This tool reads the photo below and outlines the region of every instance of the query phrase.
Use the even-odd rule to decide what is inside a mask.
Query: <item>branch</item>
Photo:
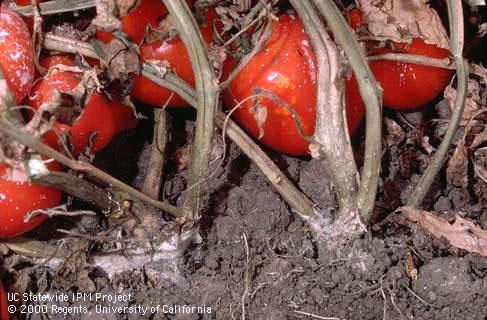
[[[162,0],[175,22],[177,29],[190,57],[195,77],[195,85],[198,104],[195,140],[194,140],[189,181],[189,188],[187,192],[186,204],[191,210],[191,214],[186,217],[192,220],[199,219],[199,215],[203,204],[201,199],[206,191],[206,180],[209,174],[209,164],[212,147],[212,142],[215,124],[215,117],[218,105],[219,95],[219,91],[213,68],[209,58],[208,51],[200,33],[198,25],[193,16],[190,9],[184,0]]]
[[[359,86],[360,92],[366,107],[366,127],[365,156],[358,196],[357,203],[359,210],[364,222],[368,222],[374,207],[379,177],[381,160],[381,147],[382,140],[381,133],[382,117],[381,94],[373,75],[362,52],[361,48],[343,16],[332,0],[313,0],[313,2],[320,12],[325,18],[333,34],[336,41],[343,49],[348,58],[357,80]]]
[[[463,115],[463,111],[467,92],[467,88],[468,68],[463,58],[464,33],[462,0],[448,0],[448,8],[449,22],[451,37],[450,42],[451,52],[454,58],[456,67],[457,85],[457,94],[455,102],[455,107],[445,135],[441,143],[431,161],[417,185],[408,203],[408,206],[415,207],[419,207],[430,188],[435,178],[442,167],[445,161],[448,150],[457,130]]]
[[[49,1],[37,4],[37,6],[41,15],[46,15],[63,13],[81,10],[96,7],[96,0],[57,0],[53,1]],[[27,17],[34,17],[34,9],[32,5],[26,6],[12,6],[10,7],[21,15]]]
[[[159,199],[162,183],[162,178],[164,174],[164,169],[165,159],[164,154],[168,141],[168,115],[166,111],[162,109],[154,109],[154,120],[155,124],[154,129],[153,140],[151,146],[151,150],[149,164],[142,188],[142,191],[154,199]]]
[[[109,193],[105,191],[85,180],[64,172],[49,172],[48,174],[40,176],[33,176],[32,181],[38,184],[57,188],[77,198],[90,203],[103,210],[110,210],[111,204]]]
[[[358,188],[358,173],[347,128],[344,103],[343,82],[339,75],[339,54],[336,46],[327,34],[326,28],[311,3],[298,0],[291,0],[291,3],[296,10],[302,21],[313,46],[318,65],[316,120],[316,126],[314,136],[315,143],[310,146],[313,157],[320,159],[321,163],[336,187],[339,206],[339,215],[348,215],[356,205],[356,199]]]

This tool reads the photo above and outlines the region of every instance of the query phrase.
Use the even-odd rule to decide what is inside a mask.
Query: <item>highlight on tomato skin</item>
[[[454,72],[448,69],[394,61],[379,60],[370,62],[370,67],[376,79],[380,84],[383,90],[383,102],[384,106],[395,109],[414,109],[423,106],[441,94],[451,80]],[[419,55],[434,58],[446,58],[450,56],[450,51],[431,44],[427,44],[422,39],[416,38],[409,43],[394,43],[392,48],[376,48],[370,49],[369,54],[374,55],[388,53],[403,53]]]
[[[266,97],[258,97],[247,99],[261,90],[269,91],[294,109],[305,135],[310,136],[314,133],[316,117],[316,89],[317,67],[315,57],[310,43],[301,22],[297,16],[283,15],[272,26],[272,34],[263,47],[234,79],[223,93],[223,98],[227,107],[232,110],[240,103],[240,107],[233,111],[232,116],[248,133],[273,150],[295,156],[309,155],[309,142],[302,137],[296,126],[296,122],[290,111]],[[358,106],[347,106],[348,122],[351,134],[357,128],[363,116],[363,106],[359,100]],[[224,65],[223,74],[223,80],[227,77],[236,65],[235,61],[228,59]],[[349,98],[353,102],[358,100],[354,98]]]
[[[124,130],[135,128],[137,120],[134,116],[132,110],[128,107],[122,104],[118,97],[113,97],[111,101],[100,93],[94,91],[86,100],[84,108],[79,116],[71,123],[63,123],[57,120],[54,124],[54,131],[47,132],[44,136],[49,143],[59,148],[58,141],[59,135],[66,131],[70,132],[72,139],[74,156],[76,156],[82,153],[88,145],[93,134],[96,134],[92,147],[91,152],[96,153],[108,145],[115,135]],[[52,100],[56,89],[62,92],[70,93],[80,83],[80,79],[75,73],[64,71],[57,71],[50,74],[37,82],[33,88],[27,104],[37,110],[44,103]],[[74,66],[74,62],[66,57],[54,56],[41,61],[41,65],[47,68],[59,64]]]
[[[142,62],[150,60],[163,60],[168,62],[170,70],[176,74],[191,86],[195,86],[195,81],[191,62],[183,41],[179,37],[169,40],[162,41],[160,40],[149,43],[145,43],[140,46],[140,54]],[[130,95],[140,101],[156,107],[162,107],[167,102],[167,107],[187,107],[188,103],[180,97],[168,89],[164,88],[140,75],[134,75],[133,89]],[[213,31],[214,21],[219,17],[213,8],[206,12],[205,16],[206,20],[206,24],[199,27],[204,41],[210,45],[213,41]]]
[[[17,13],[3,5],[0,5],[0,53],[0,68],[2,69],[4,76],[17,104],[20,104],[27,95],[32,85],[34,74],[33,48],[30,34],[24,21]]]
[[[31,182],[27,182],[6,177],[7,167],[5,164],[0,164],[0,217],[1,221],[0,228],[0,238],[8,238],[18,236],[35,228],[48,219],[47,215],[38,215],[30,219],[27,223],[24,221],[26,214],[34,210],[44,210],[59,205],[61,199],[62,193],[59,189],[39,185]],[[50,162],[47,166],[50,171],[57,171],[61,170],[61,166],[56,162]]]

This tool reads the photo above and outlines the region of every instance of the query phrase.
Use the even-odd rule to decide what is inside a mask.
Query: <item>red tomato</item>
[[[353,31],[357,32],[360,28],[362,24],[362,14],[361,10],[355,7],[355,8],[350,9],[347,13],[349,21],[349,24]]]
[[[130,13],[121,19],[122,25],[122,29],[135,43],[140,44],[144,38],[148,24],[155,28],[160,20],[165,17],[168,13],[167,9],[161,0],[141,0],[137,7],[133,9]],[[98,39],[106,43],[112,40],[114,36],[111,32],[97,31],[96,35]],[[187,0],[188,5],[192,7],[192,0]]]
[[[93,92],[87,99],[82,114],[76,119],[72,125],[56,122],[54,126],[58,134],[64,131],[70,131],[74,147],[74,154],[79,155],[89,143],[89,138],[94,133],[98,133],[93,143],[92,152],[95,153],[104,148],[112,139],[117,134],[126,129],[134,128],[137,122],[128,106],[123,105],[116,96],[111,102],[101,94],[97,92]],[[79,84],[80,80],[74,73],[61,71],[52,73],[35,84],[28,102],[29,105],[35,108],[40,108],[41,104],[49,101],[53,96],[55,89],[64,92],[70,92]],[[73,66],[75,64],[68,58],[54,57],[47,58],[50,60],[40,62],[45,67],[53,66],[60,63]],[[47,141],[57,146],[57,136],[53,131],[46,134]]]
[[[141,56],[142,61],[153,60],[164,60],[168,62],[172,71],[189,84],[195,86],[195,80],[189,56],[182,40],[178,38],[166,41],[157,41],[150,43],[143,44],[140,48]],[[133,89],[131,95],[135,98],[145,103],[158,107],[162,107],[171,96],[172,92],[139,75],[135,75],[134,80]],[[217,17],[215,10],[209,10],[206,15],[206,25],[200,28],[203,38],[206,43],[211,43],[213,39],[212,35],[213,23]],[[167,105],[170,107],[187,107],[187,102],[177,95],[174,95]]]
[[[3,286],[0,278],[0,320],[9,320],[8,304],[7,297],[7,296],[3,288]]]
[[[283,15],[273,26],[273,32],[261,51],[248,63],[223,93],[223,98],[228,108],[233,108],[240,102],[256,93],[256,89],[264,89],[272,92],[277,97],[291,106],[297,114],[305,135],[311,136],[314,132],[316,113],[316,86],[317,68],[314,54],[311,45],[300,21],[297,16]],[[259,126],[256,120],[254,106],[256,102],[265,108],[267,113],[263,122],[263,135],[259,140],[264,144],[277,151],[292,155],[309,155],[308,147],[309,143],[301,137],[290,112],[275,102],[265,97],[259,97],[245,102],[232,114],[236,121],[255,137],[259,137]],[[347,106],[348,124],[351,134],[355,131],[363,117],[363,106],[359,103],[355,106]],[[232,71],[235,62],[228,60],[224,67],[224,78]]]
[[[7,179],[5,176],[7,168],[4,164],[0,164],[0,238],[6,238],[16,236],[31,230],[38,226],[47,219],[47,215],[39,215],[34,217],[27,223],[23,222],[26,214],[34,210],[48,209],[59,204],[62,195],[61,191],[55,188],[43,186],[28,182]],[[51,162],[47,165],[50,170],[56,171],[61,169],[60,165],[55,162]]]
[[[449,83],[454,73],[452,70],[414,64],[381,60],[372,62],[370,64],[371,69],[384,91],[383,102],[385,106],[395,109],[412,109],[420,107],[431,101],[440,94]],[[422,39],[416,38],[410,43],[394,43],[394,49],[384,48],[371,49],[370,53],[375,54],[392,53],[403,53],[421,55],[426,57],[439,58],[447,58],[450,53],[448,50],[430,44],[426,44]]]
[[[0,9],[0,68],[2,68],[5,78],[15,98],[17,104],[20,104],[27,95],[31,87],[34,76],[34,72],[33,49],[31,41],[31,37],[26,25],[20,16],[10,9],[2,5]]]

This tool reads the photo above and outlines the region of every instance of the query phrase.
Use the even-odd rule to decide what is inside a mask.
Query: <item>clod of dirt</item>
[[[483,296],[485,297],[484,281],[479,279],[473,280],[470,274],[470,264],[465,258],[445,257],[435,259],[426,264],[419,269],[418,280],[413,283],[413,288],[418,295],[427,298],[435,297],[432,302],[438,307],[444,307],[453,304],[466,304],[465,309],[480,302],[478,299]]]

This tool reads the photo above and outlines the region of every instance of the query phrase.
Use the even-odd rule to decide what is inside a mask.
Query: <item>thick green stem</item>
[[[163,1],[174,20],[181,39],[185,45],[190,57],[195,77],[195,85],[198,104],[196,128],[195,138],[193,148],[189,183],[186,195],[186,204],[191,210],[190,220],[198,220],[200,216],[200,211],[203,205],[203,197],[206,191],[206,180],[209,175],[209,164],[212,147],[212,141],[215,128],[215,117],[218,105],[219,95],[219,90],[207,49],[200,32],[198,25],[193,16],[190,9],[184,0],[161,0]]]
[[[302,21],[313,46],[318,66],[317,88],[316,123],[314,138],[316,150],[311,153],[316,158],[320,159],[326,172],[331,179],[336,188],[339,205],[339,215],[349,215],[353,208],[356,208],[356,199],[358,188],[358,173],[356,165],[345,119],[344,109],[343,79],[340,79],[339,63],[340,57],[336,46],[327,33],[325,26],[311,3],[298,0],[290,0],[291,3],[296,10]]]
[[[467,92],[468,68],[463,58],[464,32],[464,23],[462,4],[461,0],[448,0],[448,8],[450,31],[451,35],[450,44],[451,51],[456,65],[457,87],[457,95],[455,101],[455,108],[453,113],[443,140],[438,148],[429,165],[417,185],[408,203],[408,206],[415,207],[420,206],[445,161],[448,150],[457,130],[463,115],[463,111]]]
[[[360,46],[339,9],[332,0],[313,0],[314,4],[325,18],[330,29],[333,33],[335,40],[343,49],[355,74],[359,86],[360,92],[366,107],[366,137],[365,156],[358,196],[357,203],[361,216],[365,223],[369,221],[374,207],[377,190],[380,171],[381,157],[381,145],[382,141],[381,134],[382,117],[381,94],[373,75],[363,54]]]

